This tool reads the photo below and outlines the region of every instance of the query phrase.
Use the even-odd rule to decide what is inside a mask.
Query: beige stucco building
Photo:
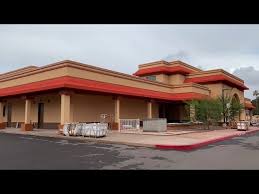
[[[175,61],[171,62],[161,61],[139,65],[138,69],[134,75],[130,75],[72,61],[67,60],[41,67],[34,66],[30,66],[6,73],[0,75],[0,127],[20,127],[24,130],[32,130],[33,126],[39,128],[56,128],[60,127],[67,122],[100,122],[100,114],[108,114],[113,115],[113,128],[117,128],[119,119],[136,118],[142,119],[147,118],[167,118],[168,122],[182,122],[190,119],[190,111],[186,110],[184,102],[193,99],[200,99],[208,97],[216,97],[222,94],[223,91],[236,98],[242,103],[245,103],[244,90],[248,89],[245,85],[243,80],[221,69],[206,71],[201,70],[180,61]],[[245,120],[245,110],[240,116],[240,120]]]

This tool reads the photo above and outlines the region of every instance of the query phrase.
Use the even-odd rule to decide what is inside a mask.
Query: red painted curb
[[[245,132],[241,132],[237,134],[227,136],[213,139],[211,140],[206,141],[194,144],[186,145],[162,145],[158,144],[154,146],[157,148],[162,149],[170,149],[179,150],[183,151],[196,149],[206,145],[221,141],[223,141],[235,137],[252,133],[257,132],[259,131],[259,129],[254,130]]]

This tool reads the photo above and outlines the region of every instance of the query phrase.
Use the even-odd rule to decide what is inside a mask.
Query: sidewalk
[[[169,135],[135,134],[131,134],[114,132],[110,132],[107,137],[100,138],[96,138],[82,137],[80,136],[76,137],[59,135],[56,130],[44,129],[36,129],[33,131],[22,131],[18,128],[8,128],[0,130],[0,133],[5,133],[18,134],[39,136],[46,137],[50,137],[66,139],[70,139],[84,141],[91,141],[107,143],[123,144],[135,146],[150,147],[162,149],[188,150],[196,149],[203,146],[220,141],[232,138],[238,136],[259,131],[259,127],[250,127],[249,131],[238,131],[235,129],[229,129],[209,131],[203,131],[192,133],[175,134]]]

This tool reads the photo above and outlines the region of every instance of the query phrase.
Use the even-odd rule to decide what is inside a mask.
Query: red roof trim
[[[194,71],[189,69],[182,66],[174,66],[170,67],[164,66],[159,66],[157,67],[153,67],[142,69],[140,69],[135,73],[132,75],[141,76],[155,74],[163,73],[164,74],[169,74],[178,73],[186,75],[187,74],[193,73]]]
[[[249,88],[245,86],[245,85],[238,82],[224,75],[212,75],[208,76],[204,76],[200,77],[190,78],[185,79],[185,81],[183,82],[188,83],[192,82],[195,83],[202,83],[219,82],[225,82],[230,85],[233,85],[242,90],[248,90]]]
[[[245,108],[250,109],[255,109],[256,107],[251,103],[249,103],[245,102]]]
[[[209,96],[193,92],[187,93],[175,93],[177,94],[171,93],[161,92],[150,90],[120,85],[84,79],[67,76],[62,77],[41,81],[31,83],[7,88],[0,89],[0,97],[16,95],[29,93],[41,91],[45,91],[53,89],[64,88],[80,89],[81,90],[95,91],[113,94],[117,94],[133,96],[152,98],[156,99],[171,100],[182,100],[201,99]]]

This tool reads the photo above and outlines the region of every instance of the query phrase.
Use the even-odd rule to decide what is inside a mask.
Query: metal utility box
[[[144,119],[143,122],[143,132],[165,132],[167,129],[167,119],[165,118],[154,118],[150,119]]]
[[[241,122],[237,122],[237,130],[244,130],[244,131],[248,130],[249,124],[249,122],[247,121],[239,121]]]

